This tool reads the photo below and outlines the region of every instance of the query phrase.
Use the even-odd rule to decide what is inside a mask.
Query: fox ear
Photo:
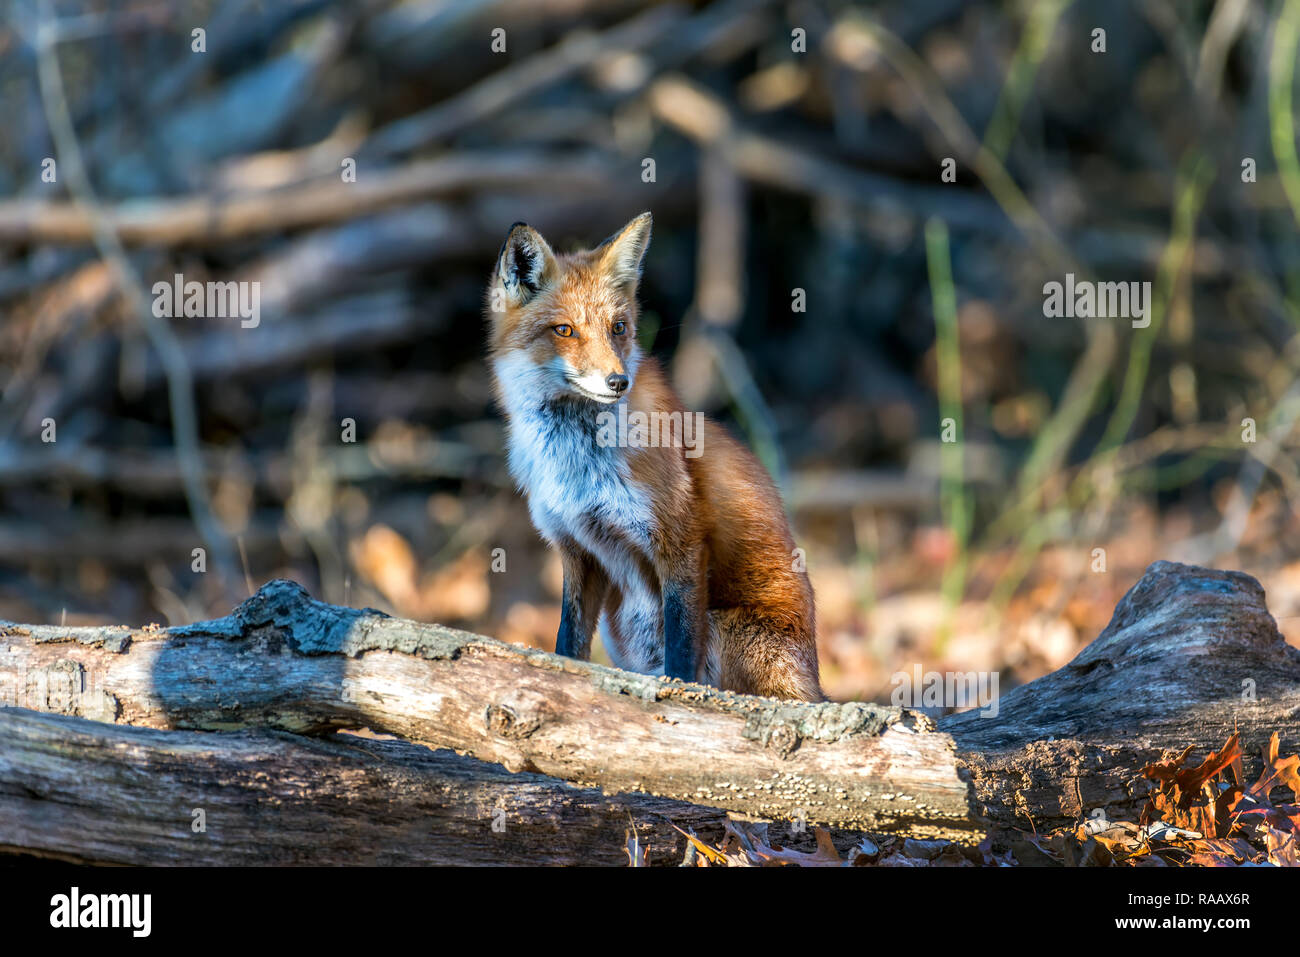
[[[648,211],[634,218],[619,231],[604,241],[597,249],[602,251],[601,266],[609,277],[618,285],[627,286],[633,291],[641,275],[643,259],[651,238],[652,215]]]
[[[557,271],[553,252],[544,238],[532,227],[520,222],[513,225],[503,245],[498,258],[496,276],[506,296],[513,304],[518,305],[528,301],[555,277]]]

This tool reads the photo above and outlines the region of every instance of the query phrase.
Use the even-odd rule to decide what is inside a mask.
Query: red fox
[[[701,682],[744,693],[813,701],[825,700],[819,684],[812,587],[797,554],[778,491],[759,461],[719,425],[685,411],[656,362],[637,348],[637,289],[651,233],[651,215],[644,212],[594,249],[557,256],[539,232],[520,222],[509,230],[488,289],[489,355],[498,400],[507,418],[509,468],[527,501],[535,528],[559,551],[563,570],[562,612],[555,651],[586,660],[597,627],[611,661],[623,669]]]

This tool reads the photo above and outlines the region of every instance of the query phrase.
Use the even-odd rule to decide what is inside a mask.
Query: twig
[[[945,607],[945,618],[935,652],[941,655],[951,633],[952,617],[964,591],[968,559],[967,549],[971,520],[971,505],[963,483],[963,463],[964,447],[960,348],[955,290],[952,278],[947,229],[941,220],[933,219],[926,224],[926,250],[936,335],[937,370],[940,412],[944,420],[953,419],[955,433],[954,440],[941,442],[941,475],[940,498],[944,521],[953,534],[955,549],[944,570],[942,589]]]
[[[1286,0],[1275,24],[1269,75],[1269,108],[1273,150],[1284,189],[1297,223],[1300,223],[1300,160],[1297,156],[1292,107],[1292,89],[1297,49],[1300,44],[1300,0]]]
[[[100,214],[95,193],[87,175],[76,134],[71,121],[57,57],[49,0],[40,0],[41,20],[37,27],[35,41],[42,100],[59,157],[68,178],[69,189],[94,223],[94,242],[100,254],[115,270],[122,290],[164,365],[167,377],[173,438],[191,516],[201,537],[211,553],[211,565],[223,583],[231,580],[233,561],[229,540],[215,518],[202,478],[197,420],[191,376],[180,343],[164,322],[154,316],[140,280],[110,223]]]

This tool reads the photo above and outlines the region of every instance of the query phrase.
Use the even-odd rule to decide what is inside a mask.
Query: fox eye
[[[561,324],[553,327],[553,330],[557,336],[564,337],[570,337],[573,333],[573,329],[571,325],[565,324]]]
[[[613,333],[616,335],[623,335],[626,330],[626,323],[620,320],[614,323],[613,328]]]

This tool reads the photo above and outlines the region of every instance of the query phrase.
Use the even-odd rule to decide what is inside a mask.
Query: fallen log
[[[680,863],[685,840],[674,826],[716,842],[722,834],[725,812],[647,795],[604,795],[599,789],[574,787],[537,774],[514,774],[496,765],[403,742],[342,735],[319,739],[263,729],[220,734],[155,731],[17,709],[0,709],[0,854],[17,852],[83,863],[147,865],[340,865],[627,864],[626,836],[633,831],[652,863]]]
[[[271,581],[226,618],[175,628],[0,626],[0,700],[35,710],[154,728],[217,731],[264,727],[303,734],[364,727],[431,747],[448,748],[519,771],[531,771],[613,792],[640,792],[759,816],[968,841],[979,840],[984,826],[973,813],[950,739],[920,713],[862,703],[793,704],[619,671],[463,632],[318,602],[292,581]]]
[[[111,815],[109,795],[156,822],[162,810],[144,811],[141,767],[171,775],[196,807],[218,795],[244,811],[227,811],[228,845],[214,846],[203,860],[253,861],[251,833],[285,827],[352,799],[375,814],[337,816],[333,841],[315,860],[344,860],[358,846],[410,862],[622,860],[619,834],[625,818],[665,861],[680,850],[670,823],[689,829],[720,826],[721,812],[972,841],[988,827],[1050,828],[1102,809],[1111,817],[1135,816],[1148,791],[1141,767],[1172,750],[1217,748],[1234,729],[1241,731],[1248,777],[1259,771],[1258,748],[1276,730],[1286,752],[1300,745],[1300,651],[1287,645],[1268,613],[1259,584],[1244,574],[1157,562],[1121,601],[1108,628],[1064,669],[1001,696],[995,717],[980,709],[931,722],[913,711],[862,704],[789,704],[621,672],[456,631],[316,602],[292,582],[272,581],[226,618],[178,628],[0,626],[0,702],[79,720],[0,710],[0,761],[0,819],[24,822],[0,832],[0,847],[48,853],[78,844],[51,822],[65,805],[87,808],[77,831],[103,830],[102,860],[182,860],[179,839]],[[483,803],[528,807],[538,831],[508,847],[484,837]],[[450,847],[394,850],[410,821],[422,821]],[[304,737],[349,727],[399,734],[405,742],[315,740]],[[592,828],[569,828],[548,859],[540,833],[569,822],[571,805]],[[295,789],[294,818],[258,817],[258,808],[284,801],[284,788]],[[263,861],[295,861],[293,836],[271,839]],[[362,749],[367,770],[349,764],[335,747]],[[444,780],[465,773],[480,797]],[[480,762],[415,747],[452,748]],[[348,774],[379,783],[374,794]],[[412,794],[442,795],[424,804]],[[533,803],[511,796],[523,787]]]

